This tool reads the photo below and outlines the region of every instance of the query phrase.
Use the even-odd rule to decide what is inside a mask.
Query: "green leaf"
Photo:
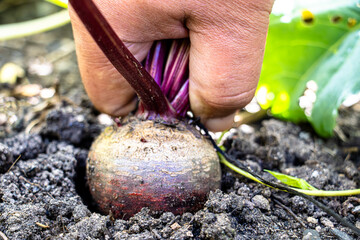
[[[298,178],[284,174],[279,173],[268,170],[263,170],[267,172],[268,172],[272,175],[277,179],[283,183],[289,186],[300,189],[305,190],[318,190],[303,179]]]
[[[332,135],[332,130],[335,126],[336,122],[335,120],[338,114],[337,109],[346,98],[348,96],[360,92],[360,30],[348,34],[337,44],[327,53],[319,63],[319,67],[315,69],[309,74],[308,79],[315,79],[319,89],[316,93],[316,100],[314,103],[309,119],[316,131],[327,137]]]
[[[347,96],[360,91],[359,81],[360,77],[359,68],[356,64],[356,56],[360,57],[357,50],[359,38],[358,32],[360,28],[360,9],[358,1],[352,0],[337,1],[333,0],[321,0],[317,1],[292,1],[298,4],[289,10],[289,5],[282,10],[274,7],[274,13],[271,17],[263,67],[258,89],[256,94],[259,102],[263,108],[271,108],[272,115],[295,122],[310,121],[318,133],[323,136],[331,136],[337,114],[337,109]],[[310,21],[304,21],[304,17],[310,17]],[[314,86],[316,91],[312,91]]]

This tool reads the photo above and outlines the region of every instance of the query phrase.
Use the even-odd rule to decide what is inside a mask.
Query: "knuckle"
[[[250,102],[253,97],[255,92],[255,88],[246,89],[238,88],[233,89],[221,88],[211,88],[202,92],[202,99],[205,105],[213,109],[218,109],[222,108],[225,110],[232,110],[244,107],[244,106]]]
[[[103,104],[97,103],[99,104],[94,103],[95,107],[101,112],[108,114],[108,115],[116,117],[125,116],[130,112],[135,109],[135,106],[136,102],[128,102],[130,103],[120,104],[115,104],[117,105],[111,104]]]

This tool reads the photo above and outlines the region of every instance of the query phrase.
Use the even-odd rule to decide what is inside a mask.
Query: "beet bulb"
[[[105,213],[111,212],[116,218],[128,218],[140,211],[142,207],[147,207],[153,212],[171,211],[175,214],[181,214],[185,212],[194,212],[202,207],[210,191],[214,191],[220,187],[220,167],[218,157],[211,143],[201,135],[190,125],[180,123],[173,127],[151,121],[144,121],[132,118],[123,127],[109,127],[96,139],[91,148],[87,168],[90,190],[101,211]]]

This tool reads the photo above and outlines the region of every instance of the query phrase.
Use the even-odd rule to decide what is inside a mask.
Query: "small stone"
[[[141,232],[140,226],[137,224],[133,224],[129,229],[129,233],[136,234]]]
[[[264,197],[269,198],[271,196],[271,192],[269,188],[264,188],[264,189],[261,193]]]
[[[321,226],[316,226],[315,229],[317,232],[321,232],[322,230]]]
[[[5,125],[7,121],[7,115],[4,113],[0,113],[0,125]]]
[[[333,222],[331,222],[328,218],[322,217],[320,220],[323,225],[330,228],[333,228],[334,226]]]
[[[54,96],[56,92],[55,88],[45,88],[41,89],[40,93],[40,97],[44,99],[48,99],[53,97]]]
[[[113,125],[114,121],[113,120],[109,115],[103,113],[99,115],[98,118],[99,123],[106,126],[110,126]]]
[[[14,91],[14,95],[25,97],[32,97],[37,96],[40,94],[42,87],[41,85],[37,84],[28,84],[24,85],[19,85],[15,87]]]
[[[311,217],[307,217],[307,222],[314,224],[317,224],[318,222],[319,221],[315,218]]]
[[[170,226],[172,228],[170,229],[176,230],[181,228],[181,226],[176,222],[174,223]]]
[[[193,237],[194,237],[192,233],[188,228],[189,227],[184,226],[183,227],[174,232],[169,239],[171,240],[184,239],[193,239]]]
[[[9,62],[9,63],[4,64],[0,70],[0,83],[6,83],[12,85],[14,85],[16,82],[18,78],[22,78],[25,76],[25,72],[24,69],[14,63]]]
[[[318,178],[320,174],[319,171],[315,170],[314,170],[311,175],[311,178]]]
[[[360,221],[356,221],[355,226],[360,229]]]
[[[191,220],[192,222],[193,216],[194,215],[188,212],[187,212],[185,213],[181,216],[181,220],[182,224],[187,223],[189,223]]]
[[[351,212],[353,213],[351,214],[360,214],[360,205],[359,205],[355,207],[354,207]]]
[[[269,212],[270,208],[270,204],[269,202],[264,196],[260,195],[257,195],[253,197],[251,201],[255,204],[255,206],[259,208],[264,210],[268,210]]]
[[[307,229],[303,232],[303,236],[302,240],[321,240],[319,233],[315,230],[311,229]]]
[[[251,210],[254,209],[255,205],[254,203],[249,201],[250,200],[245,200],[244,202],[244,206],[249,209]]]

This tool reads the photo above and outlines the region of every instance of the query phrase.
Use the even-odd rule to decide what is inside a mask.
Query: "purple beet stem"
[[[149,53],[145,63],[145,68],[154,79],[156,81],[157,85],[161,86],[162,81],[163,77],[163,70],[165,62],[165,56],[167,48],[166,44],[161,41],[159,41],[154,44],[153,44],[152,48]]]
[[[189,42],[186,38],[185,39],[173,41],[169,54],[169,59],[166,64],[164,76],[164,82],[162,85],[162,90],[171,102],[187,79],[188,73],[189,51]]]
[[[149,53],[145,62],[145,67],[160,86],[163,92],[169,101],[179,117],[184,117],[189,109],[189,100],[188,96],[189,84],[188,74],[189,52],[190,45],[188,39],[180,39],[178,40],[163,40],[155,42]],[[140,103],[137,115],[142,118],[147,118],[151,119],[155,117],[153,113],[144,110]]]
[[[171,104],[174,108],[178,114],[179,116],[184,117],[189,109],[189,96],[188,92],[189,86],[189,80],[185,80],[187,81],[184,83],[172,102],[171,103]]]
[[[94,3],[90,0],[69,0],[70,3],[89,32],[106,56],[114,66],[129,83],[138,95],[146,110],[154,112],[167,117],[174,117],[177,115],[167,99],[159,87],[149,74],[136,59],[126,47],[111,27]]]

